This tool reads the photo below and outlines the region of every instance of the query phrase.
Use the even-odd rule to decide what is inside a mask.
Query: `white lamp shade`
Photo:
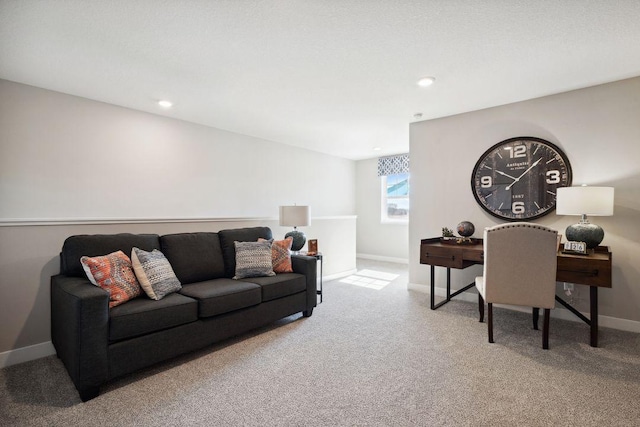
[[[557,189],[556,204],[556,214],[561,215],[578,215],[601,216],[612,216],[614,209],[614,187],[601,187],[579,186],[577,187],[562,187]]]
[[[309,206],[279,206],[279,222],[280,226],[291,226],[295,227],[302,226],[308,226],[310,223],[310,213]]]

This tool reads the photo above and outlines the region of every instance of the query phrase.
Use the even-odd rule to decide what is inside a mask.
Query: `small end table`
[[[321,252],[317,252],[313,254],[309,254],[308,252],[304,251],[300,251],[299,253],[300,255],[309,256],[315,258],[320,264],[320,278],[319,283],[320,285],[319,290],[316,291],[316,294],[320,296],[320,303],[322,303],[323,297],[323,255]]]

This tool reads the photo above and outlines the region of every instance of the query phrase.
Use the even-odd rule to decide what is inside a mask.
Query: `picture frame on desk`
[[[311,239],[309,240],[308,241],[308,249],[307,254],[310,255],[316,255],[318,252],[318,244],[317,239]]]

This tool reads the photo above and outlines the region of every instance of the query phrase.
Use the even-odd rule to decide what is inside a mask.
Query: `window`
[[[410,186],[409,157],[407,153],[402,155],[386,157],[378,159],[378,174],[381,179],[381,218],[382,222],[407,222],[409,217],[409,190]]]
[[[409,185],[410,177],[409,173],[400,173],[381,177],[382,183],[382,221],[408,221],[409,209]]]

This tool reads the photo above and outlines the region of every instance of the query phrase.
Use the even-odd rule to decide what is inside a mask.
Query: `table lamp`
[[[565,237],[570,241],[574,241],[585,242],[588,249],[592,249],[598,246],[602,241],[604,237],[604,231],[600,226],[590,223],[587,218],[587,215],[596,216],[612,216],[614,208],[614,188],[610,187],[601,187],[580,186],[576,187],[563,187],[557,189],[556,204],[556,214],[561,215],[580,215],[582,220],[578,223],[567,227]]]
[[[310,223],[310,215],[309,206],[301,206],[296,205],[292,206],[279,206],[279,222],[280,226],[293,226],[294,229],[286,234],[284,238],[292,237],[293,241],[291,250],[297,252],[306,244],[306,237],[303,232],[297,230],[297,226],[308,226]]]

